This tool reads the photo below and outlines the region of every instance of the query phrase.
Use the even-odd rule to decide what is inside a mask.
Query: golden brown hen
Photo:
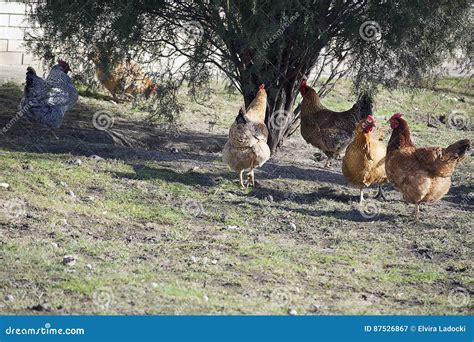
[[[368,95],[364,95],[352,108],[344,112],[335,112],[324,107],[321,103],[318,93],[303,80],[300,86],[300,91],[303,97],[301,112],[301,133],[306,142],[318,148],[325,153],[328,158],[326,167],[330,166],[332,158],[342,154],[354,137],[355,129],[358,121],[372,114],[372,102]]]
[[[129,98],[134,98],[139,95],[143,94],[147,97],[156,93],[157,86],[145,73],[137,63],[129,60],[124,60],[116,65],[113,65],[107,56],[100,55],[93,60],[96,68],[96,76],[98,80],[112,95],[114,99],[118,99],[118,95],[124,95]]]
[[[360,204],[364,200],[363,193],[364,188],[374,184],[379,184],[379,191],[376,197],[381,197],[385,199],[382,191],[381,184],[386,181],[385,163],[386,147],[384,143],[377,138],[372,131],[375,126],[375,120],[371,114],[365,120],[361,120],[357,126],[354,139],[347,148],[343,158],[342,169],[343,174],[348,181],[350,185],[354,186],[360,189]]]
[[[254,169],[263,165],[270,157],[270,150],[267,144],[268,135],[268,131],[264,122],[265,118],[267,95],[263,84],[260,86],[256,96],[246,111],[242,108],[231,127],[229,133],[229,139],[225,145],[223,151],[223,161],[228,164],[230,168],[239,173],[240,183],[243,188],[246,188],[243,181],[243,174],[244,170],[248,170],[248,183],[255,187]]]
[[[451,176],[457,163],[464,158],[466,151],[470,149],[470,141],[467,139],[460,140],[450,145],[446,148],[436,147],[416,148],[411,139],[409,126],[403,118],[401,113],[396,113],[390,119],[390,124],[393,131],[387,147],[386,164],[386,171],[389,181],[402,193],[403,197],[406,202],[415,204],[414,217],[417,221],[419,210],[419,204],[422,202],[432,202],[441,199],[449,190],[451,183]]]

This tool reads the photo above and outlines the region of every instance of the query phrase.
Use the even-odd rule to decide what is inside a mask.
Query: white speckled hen
[[[78,98],[78,93],[71,80],[67,74],[70,70],[69,65],[60,59],[57,64],[52,68],[46,80],[40,78],[32,67],[27,67],[26,80],[26,85],[24,91],[24,96],[20,104],[20,112],[27,117],[30,121],[41,126],[51,128],[59,128],[63,120],[65,112],[75,104]]]

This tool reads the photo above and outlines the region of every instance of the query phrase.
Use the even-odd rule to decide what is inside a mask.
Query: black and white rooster
[[[26,85],[24,91],[24,96],[20,104],[20,112],[28,118],[32,122],[44,127],[55,128],[59,128],[63,120],[65,112],[75,104],[78,98],[78,93],[71,79],[67,74],[70,70],[68,63],[59,59],[58,62],[51,70],[48,76],[45,80],[37,76],[35,70],[31,67],[27,67],[26,80]]]

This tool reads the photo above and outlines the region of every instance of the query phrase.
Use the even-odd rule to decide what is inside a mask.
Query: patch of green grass
[[[117,130],[122,122],[135,126],[147,114],[131,109],[129,103],[117,106],[97,96],[82,97],[67,117],[71,137],[57,140],[46,135],[39,137],[43,145],[72,144],[71,153],[37,153],[27,148],[33,139],[17,130],[6,139],[0,135],[0,182],[7,182],[10,187],[0,189],[0,313],[33,313],[28,307],[46,303],[55,314],[286,314],[292,308],[303,314],[466,314],[470,308],[451,306],[448,296],[450,289],[460,286],[472,291],[473,281],[469,247],[471,243],[469,193],[472,188],[470,176],[472,165],[468,159],[459,164],[453,177],[453,187],[443,201],[424,206],[420,222],[414,223],[407,218],[412,208],[401,201],[398,192],[387,187],[388,202],[375,202],[380,214],[372,219],[362,218],[356,206],[357,190],[344,186],[338,166],[328,171],[310,157],[315,151],[302,142],[298,135],[293,136],[282,152],[256,174],[259,187],[242,191],[236,181],[238,177],[222,163],[217,153],[197,150],[176,153],[169,150],[196,144],[200,136],[206,146],[225,135],[242,102],[240,95],[227,93],[220,84],[213,84],[213,93],[206,103],[196,104],[182,91],[186,109],[180,119],[184,130],[194,132],[190,140],[184,133],[179,141],[166,141],[153,150],[158,158],[144,157],[140,149],[110,145],[97,147],[81,135],[93,129],[89,119],[95,110],[104,109],[117,114]],[[379,92],[375,99],[376,116],[381,120],[397,111],[405,112],[418,145],[444,145],[473,134],[471,130],[456,130],[444,124],[437,129],[426,126],[426,113],[445,114],[454,110],[472,114],[472,89],[468,80],[445,79],[434,88],[411,93],[401,90]],[[333,110],[347,110],[354,101],[348,80],[343,80],[322,102]],[[0,88],[0,120],[7,122],[17,106],[21,88],[10,84]],[[166,130],[141,126],[128,135],[144,139],[161,139]],[[75,265],[62,264],[65,254],[78,257]],[[102,290],[109,295],[110,303],[97,302]],[[87,157],[90,153],[105,153],[103,161]],[[17,216],[10,205],[18,200],[20,208]],[[1,300],[8,294],[14,295],[14,302]],[[74,148],[86,145],[86,155]],[[81,158],[81,165],[70,163]],[[112,153],[126,150],[129,154]]]

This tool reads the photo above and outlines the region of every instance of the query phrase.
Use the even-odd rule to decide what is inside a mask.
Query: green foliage
[[[161,1],[72,1],[66,3],[57,1],[41,3],[31,13],[31,20],[38,21],[45,32],[31,41],[30,46],[50,63],[59,54],[69,59],[91,76],[91,62],[99,51],[111,57],[112,63],[127,58],[149,66],[157,71],[154,75],[157,84],[171,85],[170,89],[159,94],[157,104],[168,106],[167,113],[174,114],[180,108],[172,105],[175,99],[174,85],[187,81],[192,97],[208,96],[206,85],[215,70],[222,71],[242,94],[247,105],[253,98],[258,85],[265,82],[269,95],[269,121],[275,111],[287,110],[290,116],[287,127],[270,128],[270,145],[273,152],[288,134],[297,118],[293,111],[301,79],[325,69],[331,73],[319,93],[324,96],[343,75],[353,75],[355,92],[371,91],[377,86],[422,85],[444,61],[451,57],[457,57],[462,66],[467,67],[471,64],[472,43],[470,36],[473,26],[469,16],[471,10],[466,0],[440,1],[418,0],[377,1],[363,0],[322,0],[236,1],[229,0]]]

